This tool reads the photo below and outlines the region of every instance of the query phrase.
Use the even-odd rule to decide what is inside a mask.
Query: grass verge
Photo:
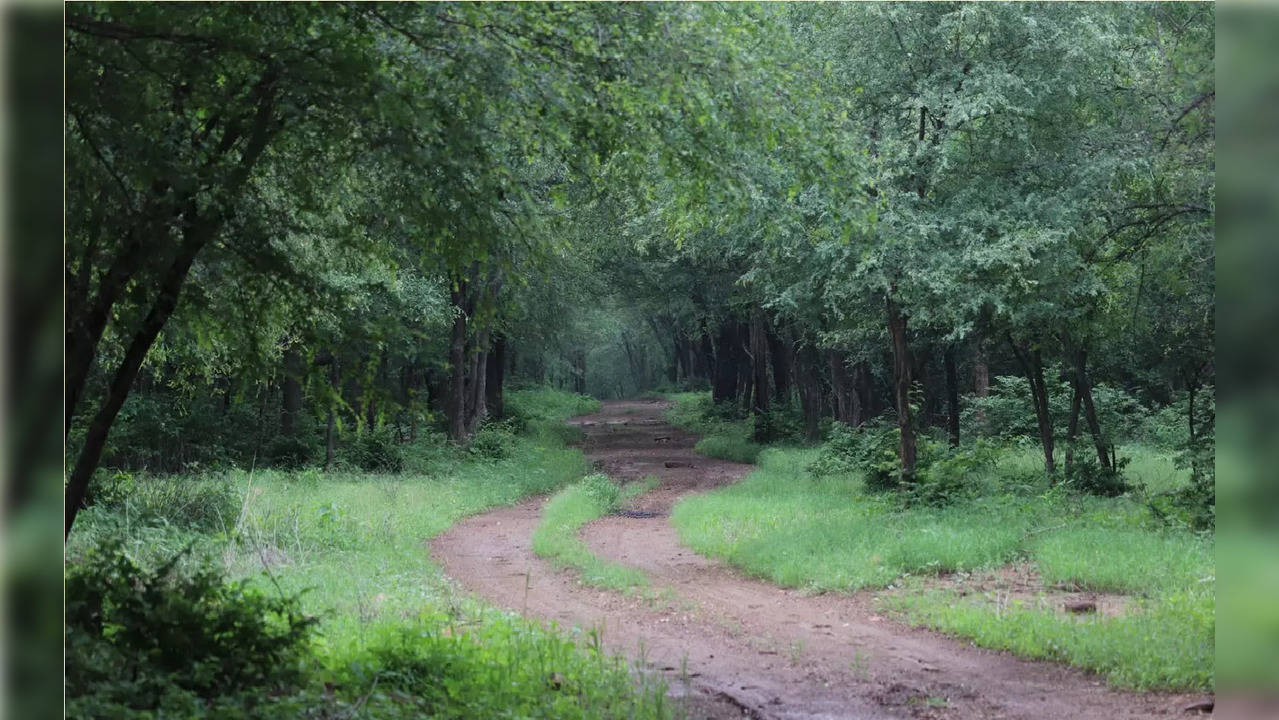
[[[751,574],[785,586],[838,591],[907,586],[882,601],[909,621],[973,639],[979,644],[1033,657],[1051,658],[1103,673],[1112,683],[1133,688],[1205,689],[1213,686],[1215,644],[1213,543],[1206,537],[1155,527],[1144,507],[1131,499],[1078,496],[1044,484],[1028,485],[1021,467],[1027,459],[1011,450],[986,481],[990,486],[981,497],[945,507],[903,507],[885,495],[866,492],[860,479],[851,475],[816,478],[806,471],[818,451],[770,449],[760,455],[760,467],[740,483],[679,502],[670,518],[685,543],[705,554],[721,558]],[[1011,562],[1032,562],[1049,593],[1052,585],[1066,584],[1084,590],[1127,593],[1132,599],[1123,617],[1075,617],[1018,604],[990,593],[966,595],[911,578],[996,569]]]
[[[608,561],[590,552],[579,536],[580,529],[587,523],[617,509],[626,500],[653,488],[657,483],[655,477],[621,487],[602,474],[593,474],[558,493],[547,502],[543,510],[542,519],[532,537],[532,547],[535,553],[550,560],[558,566],[572,568],[579,572],[582,582],[588,585],[626,592],[644,591],[648,586],[648,577],[640,570]]]
[[[437,442],[420,453],[419,472],[402,474],[236,471],[207,478],[137,478],[124,504],[95,506],[83,512],[67,551],[69,563],[111,538],[119,538],[137,558],[163,559],[188,545],[269,594],[300,595],[304,611],[320,618],[307,662],[306,684],[287,693],[271,688],[271,706],[252,709],[248,715],[291,717],[317,712],[324,716],[397,717],[493,717],[503,714],[538,718],[667,717],[671,714],[660,682],[601,652],[598,635],[586,630],[567,635],[481,604],[458,592],[429,557],[426,543],[460,518],[534,494],[551,492],[581,478],[587,467],[579,450],[565,448],[552,427],[568,416],[598,408],[596,401],[554,391],[521,391],[508,394],[508,405],[527,427],[495,458],[442,449]],[[71,700],[92,705],[92,697]]]

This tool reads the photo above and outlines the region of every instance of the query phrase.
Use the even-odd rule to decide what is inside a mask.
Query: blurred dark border
[[[1222,3],[1217,10],[1218,147],[1217,308],[1218,367],[1217,446],[1218,513],[1217,536],[1217,716],[1235,718],[1279,717],[1279,536],[1279,61],[1279,6],[1268,3]]]
[[[1218,642],[1219,716],[1263,717],[1279,688],[1279,69],[1279,7],[1258,3],[1221,3],[1218,8],[1219,159],[1218,292],[1218,564],[1220,568]],[[3,666],[4,717],[37,718],[61,716],[61,449],[62,71],[62,9],[53,3],[3,7],[4,104],[4,313],[5,351],[3,437],[4,446],[3,575],[5,586]]]
[[[63,97],[62,8],[54,3],[6,4],[0,10],[3,19],[4,99],[3,105],[4,191],[4,383],[3,446],[4,494],[1,559],[4,585],[3,712],[9,718],[62,717],[62,545],[59,533],[62,467],[61,415],[62,401],[62,216],[63,196],[62,121]]]

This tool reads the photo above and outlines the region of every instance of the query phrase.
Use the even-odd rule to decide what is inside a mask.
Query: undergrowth
[[[114,592],[130,594],[140,587],[155,587],[141,602],[107,601],[112,607],[133,608],[125,621],[69,623],[67,667],[97,672],[94,682],[68,686],[68,702],[93,717],[151,716],[168,706],[168,716],[266,717],[493,717],[513,707],[521,717],[665,717],[670,715],[660,683],[602,654],[591,631],[569,637],[484,606],[457,592],[430,558],[424,543],[462,517],[535,494],[552,492],[581,478],[587,467],[579,450],[565,448],[552,425],[598,406],[593,400],[556,391],[511,392],[506,400],[518,422],[495,431],[496,442],[474,453],[427,436],[403,449],[405,473],[240,470],[194,478],[138,475],[116,481],[133,484],[122,500],[105,500],[82,512],[68,544],[68,608],[92,602],[97,583],[72,583],[78,572],[94,578],[94,549],[117,543],[142,578],[170,562],[164,581],[113,583]],[[279,663],[247,647],[236,652],[247,668],[260,661],[297,675],[187,693],[141,696],[129,683],[165,684],[172,673],[199,678],[205,652],[187,653],[188,665],[132,671],[112,660],[101,637],[127,642],[115,626],[142,628],[181,621],[175,599],[183,596],[181,576],[201,578],[194,607],[225,607],[235,618],[235,592],[286,603],[301,618],[315,618],[301,652]],[[145,656],[136,642],[111,652]],[[217,577],[204,571],[212,561]]]
[[[666,397],[674,404],[664,414],[665,419],[677,428],[702,436],[693,449],[697,452],[709,457],[750,464],[755,463],[764,446],[753,441],[754,425],[750,417],[739,417],[733,408],[717,408],[711,400],[710,394],[705,392],[672,393]]]

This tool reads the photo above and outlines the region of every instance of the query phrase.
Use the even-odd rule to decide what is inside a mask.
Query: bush
[[[309,464],[312,458],[312,442],[302,435],[280,435],[274,436],[267,444],[264,451],[264,457],[269,465],[285,469],[299,469]]]
[[[516,435],[511,425],[506,421],[485,424],[477,431],[472,439],[468,449],[471,454],[488,459],[504,459],[511,456],[516,442]]]
[[[979,494],[983,486],[979,480],[993,470],[996,459],[995,449],[980,439],[974,446],[954,448],[921,438],[920,451],[917,458],[916,475],[914,481],[906,485],[905,490],[908,503],[940,506],[971,498]]]
[[[201,714],[213,704],[251,708],[270,694],[291,690],[302,678],[315,619],[302,613],[296,597],[271,597],[240,583],[227,583],[220,571],[206,561],[188,572],[178,569],[183,552],[155,567],[145,567],[114,543],[109,543],[68,567],[65,585],[66,611],[66,687],[69,717],[127,716],[138,711],[156,710],[175,716]]]
[[[885,418],[878,418],[855,428],[843,423],[833,423],[828,440],[820,449],[817,459],[811,462],[806,469],[816,477],[855,473],[863,474],[867,489],[876,492],[899,490],[906,504],[942,505],[975,495],[980,487],[974,479],[994,469],[995,449],[983,441],[966,448],[951,448],[922,434],[918,436],[915,476],[902,483],[899,450],[900,430]]]
[[[754,418],[754,441],[762,443],[799,443],[803,441],[804,431],[802,417],[798,409],[783,405],[772,409]]]
[[[394,429],[388,426],[367,429],[356,437],[345,451],[346,459],[351,463],[364,470],[374,472],[400,472],[404,465],[404,456],[399,439]]]
[[[899,430],[880,417],[860,426],[854,427],[844,423],[833,423],[826,443],[821,447],[818,457],[807,468],[810,473],[818,477],[858,472],[864,474],[867,488],[876,491],[889,490],[899,486],[900,464],[898,456]]]
[[[1096,457],[1087,452],[1076,452],[1072,465],[1066,469],[1064,478],[1067,485],[1083,493],[1105,497],[1117,497],[1128,492],[1131,488],[1123,474],[1123,469],[1129,463],[1129,458],[1115,458],[1114,465],[1108,468],[1101,467]]]

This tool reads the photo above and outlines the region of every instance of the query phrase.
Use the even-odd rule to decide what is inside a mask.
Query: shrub
[[[1086,452],[1082,453],[1077,452],[1074,457],[1073,464],[1066,469],[1064,478],[1067,485],[1083,493],[1105,497],[1116,497],[1128,492],[1131,488],[1123,474],[1123,469],[1129,463],[1129,458],[1115,457],[1113,467],[1103,468],[1095,457]]]
[[[227,583],[220,571],[206,561],[187,571],[178,569],[183,552],[154,567],[144,567],[116,543],[108,543],[69,567],[66,578],[66,687],[70,717],[126,716],[140,711],[157,710],[176,716],[199,714],[215,703],[252,707],[270,693],[288,690],[301,680],[315,618],[302,614],[296,597],[270,597],[241,583]]]
[[[979,494],[982,486],[979,480],[994,468],[996,457],[995,448],[983,441],[978,441],[975,446],[954,448],[925,439],[921,444],[917,462],[915,480],[904,487],[908,503],[940,506],[971,498]]]
[[[515,432],[507,421],[485,424],[477,431],[472,439],[468,449],[471,454],[488,459],[505,459],[512,454],[516,440]]]
[[[784,405],[772,409],[754,418],[754,441],[762,443],[802,443],[804,431],[802,417],[797,409]]]
[[[282,434],[274,437],[268,442],[264,451],[264,457],[269,465],[286,469],[298,469],[308,465],[312,458],[312,444],[310,440],[300,434],[291,436]]]
[[[918,437],[915,476],[903,484],[898,450],[900,431],[885,418],[879,418],[855,428],[843,423],[832,424],[830,435],[817,457],[806,469],[817,477],[860,472],[863,476],[868,490],[879,492],[893,490],[902,490],[901,499],[908,503],[942,505],[977,494],[980,485],[974,480],[993,469],[996,455],[993,447],[984,442],[965,448],[949,448],[945,443],[932,440],[922,434]]]
[[[893,489],[899,485],[900,465],[897,450],[900,436],[898,429],[880,418],[856,427],[841,423],[832,424],[829,439],[821,448],[817,459],[806,468],[815,476],[825,476],[856,472],[864,473],[867,488],[876,491]]]
[[[386,426],[367,430],[358,435],[346,450],[345,454],[349,462],[364,470],[375,472],[400,472],[404,465],[404,456],[399,439],[393,428]]]

